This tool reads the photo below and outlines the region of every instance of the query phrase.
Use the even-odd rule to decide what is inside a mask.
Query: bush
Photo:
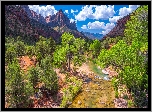
[[[11,63],[13,63],[11,62],[15,59],[13,58],[17,58],[17,53],[14,45],[13,44],[9,44],[8,46],[7,44],[7,48],[5,52],[5,62],[6,64]]]
[[[28,105],[30,100],[29,98],[29,94],[33,93],[32,92],[30,89],[30,91],[26,91],[26,89],[29,89],[25,87],[25,85],[22,75],[22,70],[21,72],[20,67],[18,63],[17,59],[14,59],[11,64],[10,62],[8,65],[8,69],[6,71],[6,78],[5,89],[6,93],[5,94],[6,96],[10,96],[9,100],[7,101],[11,104],[10,107],[15,108],[19,108],[17,107],[24,108],[22,107],[26,108]]]
[[[40,64],[41,68],[42,72],[43,70],[43,74],[41,74],[40,81],[44,83],[45,84],[45,88],[46,88],[51,91],[52,94],[56,93],[58,89],[58,78],[56,73],[52,68],[51,61],[50,57],[45,57],[45,58],[41,60],[41,66]]]

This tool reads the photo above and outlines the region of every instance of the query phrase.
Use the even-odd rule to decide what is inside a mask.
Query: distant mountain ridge
[[[103,36],[103,34],[95,33],[85,32],[81,31],[82,33],[90,39],[101,39]]]

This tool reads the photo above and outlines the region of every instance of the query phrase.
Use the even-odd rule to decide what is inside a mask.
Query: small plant
[[[130,100],[128,100],[128,108],[130,108],[134,106],[134,103]]]
[[[119,95],[118,91],[115,91],[115,97],[118,98],[119,96]]]
[[[128,99],[128,97],[125,93],[125,95],[123,95],[123,99]]]

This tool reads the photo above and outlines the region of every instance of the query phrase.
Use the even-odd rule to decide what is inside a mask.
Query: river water
[[[91,79],[84,83],[82,88],[78,95],[75,97],[72,103],[68,108],[115,108],[114,104],[115,94],[114,89],[111,83],[111,80],[107,79],[107,75],[103,74],[99,68],[95,66],[94,66],[93,70],[95,74],[95,76],[90,77]]]

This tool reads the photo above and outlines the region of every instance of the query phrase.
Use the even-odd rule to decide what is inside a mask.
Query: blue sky
[[[58,10],[62,9],[65,14],[67,15],[71,22],[76,22],[77,29],[80,31],[95,33],[100,33],[104,35],[108,33],[115,25],[118,19],[122,18],[123,17],[137,9],[140,6],[138,5],[29,5],[29,8],[37,13],[42,15],[43,17],[47,17],[45,16],[56,14]]]

